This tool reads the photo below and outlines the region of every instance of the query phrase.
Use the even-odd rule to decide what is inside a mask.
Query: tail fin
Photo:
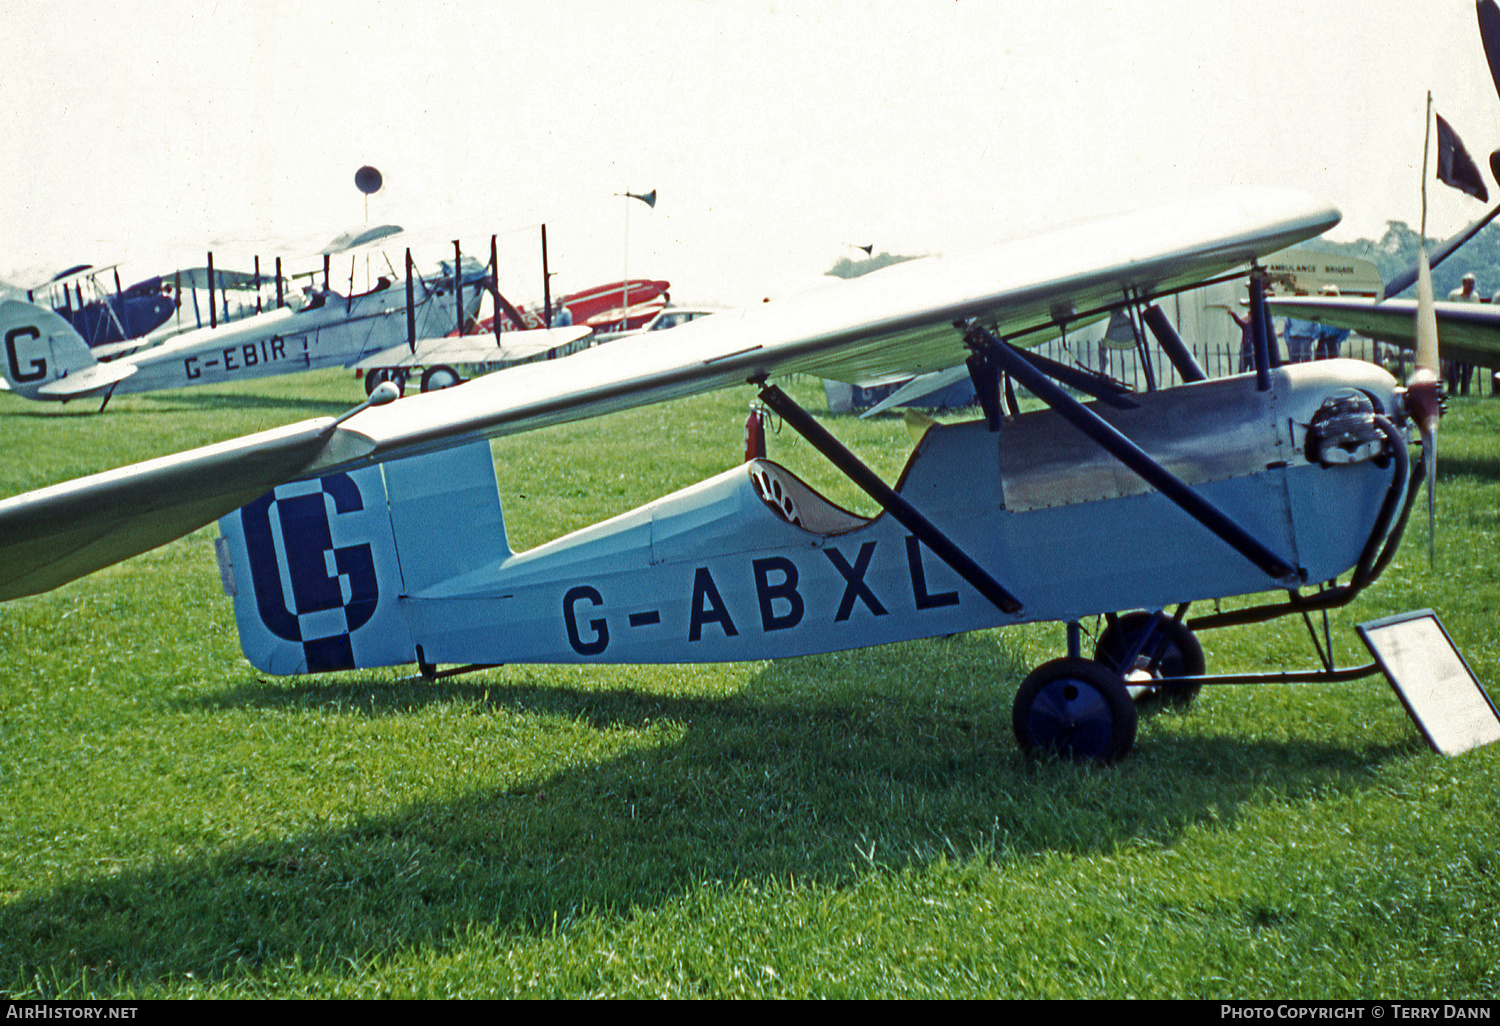
[[[0,301],[0,334],[4,352],[0,356],[0,371],[11,390],[28,398],[48,398],[41,391],[52,383],[98,366],[83,339],[69,323],[50,309],[30,303],[12,299]]]
[[[233,595],[242,648],[251,663],[267,673],[291,674],[426,662],[411,624],[409,601],[437,584],[509,556],[489,442],[477,442],[455,449],[282,486],[220,520],[219,558],[226,591]]]

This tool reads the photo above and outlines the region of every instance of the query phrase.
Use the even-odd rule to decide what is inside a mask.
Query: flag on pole
[[[1437,130],[1437,179],[1486,203],[1489,195],[1482,175],[1455,132],[1441,116],[1435,114]]]

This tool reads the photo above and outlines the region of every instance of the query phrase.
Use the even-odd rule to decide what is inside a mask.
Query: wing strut
[[[1144,309],[1142,318],[1184,382],[1206,381],[1207,375],[1198,364],[1191,351],[1182,340],[1159,305],[1153,304]]]
[[[988,430],[992,433],[1000,431],[1002,423],[1002,386],[1000,365],[981,352],[975,352],[967,359],[966,363],[976,394],[986,418]]]
[[[1013,353],[1040,373],[1055,379],[1065,385],[1089,395],[1115,408],[1125,410],[1137,408],[1138,404],[1132,401],[1124,390],[1109,379],[1090,370],[1070,366],[1035,352],[1012,349]],[[955,326],[966,328],[967,324],[961,323]]]
[[[498,290],[498,279],[497,237],[492,234],[490,252],[490,274],[482,287],[490,291],[495,302],[493,329],[497,346],[501,345],[502,323],[502,311],[513,320],[517,330],[525,330],[525,323],[522,313]]]
[[[497,236],[492,233],[490,252],[490,285],[496,297],[500,295],[498,287],[498,259]],[[498,348],[502,347],[502,319],[499,315],[498,299],[496,303],[495,315],[492,320],[492,328],[496,346]],[[525,325],[519,325],[521,329]]]
[[[1265,274],[1257,268],[1249,276],[1249,305],[1253,350],[1253,359],[1257,380],[1257,391],[1269,391],[1271,387],[1270,371],[1271,367],[1270,352],[1271,341],[1268,337],[1270,322],[1265,301]]]
[[[455,255],[453,279],[454,283],[456,328],[454,333],[461,337],[464,333],[463,298],[461,253],[460,240],[453,241]]]
[[[1011,377],[1003,373],[1003,368],[983,351],[977,350],[967,360],[966,365],[991,433],[1001,431],[1004,411],[1016,417],[1020,413]],[[1064,384],[1119,409],[1134,409],[1138,406],[1111,380],[1086,369],[1073,367],[1029,351],[1014,350],[1017,356],[1025,360],[1038,371],[1060,381]],[[968,322],[955,322],[955,328],[968,329]]]
[[[1020,602],[904,498],[891,488],[776,385],[762,386],[759,397],[835,465],[968,583],[1004,612],[1014,614],[1023,610]]]
[[[1131,470],[1283,586],[1294,587],[1301,583],[1301,577],[1296,568],[1267,547],[1211,502],[1167,469],[1114,427],[1069,395],[1043,374],[1039,373],[1014,349],[983,328],[974,325],[966,337],[966,343],[972,348],[985,352],[1021,384]]]
[[[414,293],[413,264],[409,246],[405,252],[406,319],[407,323],[407,339],[410,350],[414,355],[416,338]]]

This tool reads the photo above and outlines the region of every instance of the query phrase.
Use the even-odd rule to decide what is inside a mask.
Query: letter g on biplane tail
[[[73,372],[86,369],[96,364],[84,342],[71,325],[50,309],[18,300],[0,301],[0,344],[4,350],[0,357],[0,372],[12,390],[29,398],[35,398],[42,387]]]

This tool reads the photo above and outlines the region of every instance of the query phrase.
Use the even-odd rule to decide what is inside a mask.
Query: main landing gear
[[[1193,632],[1179,621],[1146,612],[1133,612],[1111,619],[1096,641],[1094,659],[1122,676],[1133,698],[1140,703],[1152,702],[1177,711],[1186,711],[1202,688],[1199,684],[1154,683],[1162,678],[1196,677],[1205,673],[1206,663],[1202,647]]]
[[[1049,751],[1079,761],[1109,764],[1123,757],[1132,747],[1137,729],[1138,709],[1168,708],[1185,711],[1202,685],[1175,683],[1173,678],[1202,676],[1205,669],[1203,650],[1194,634],[1177,618],[1169,618],[1160,613],[1134,612],[1111,618],[1096,642],[1093,660],[1076,655],[1076,628],[1070,624],[1070,646],[1075,654],[1042,664],[1022,681],[1014,703],[1012,723],[1016,739],[1023,751]]]
[[[406,375],[404,370],[397,368],[375,368],[364,374],[364,383],[367,395],[371,395],[378,386],[386,381],[390,381],[396,386],[398,393],[404,394],[406,382]]]
[[[422,392],[434,391],[452,387],[463,382],[463,379],[454,368],[446,365],[436,365],[425,369],[420,382]]]
[[[451,387],[461,383],[465,380],[454,368],[446,365],[436,365],[426,369],[422,374],[420,380],[420,391],[424,393]],[[407,382],[407,370],[403,368],[375,368],[365,374],[364,379],[367,395],[372,393],[383,381],[392,381],[396,386],[403,395]]]

